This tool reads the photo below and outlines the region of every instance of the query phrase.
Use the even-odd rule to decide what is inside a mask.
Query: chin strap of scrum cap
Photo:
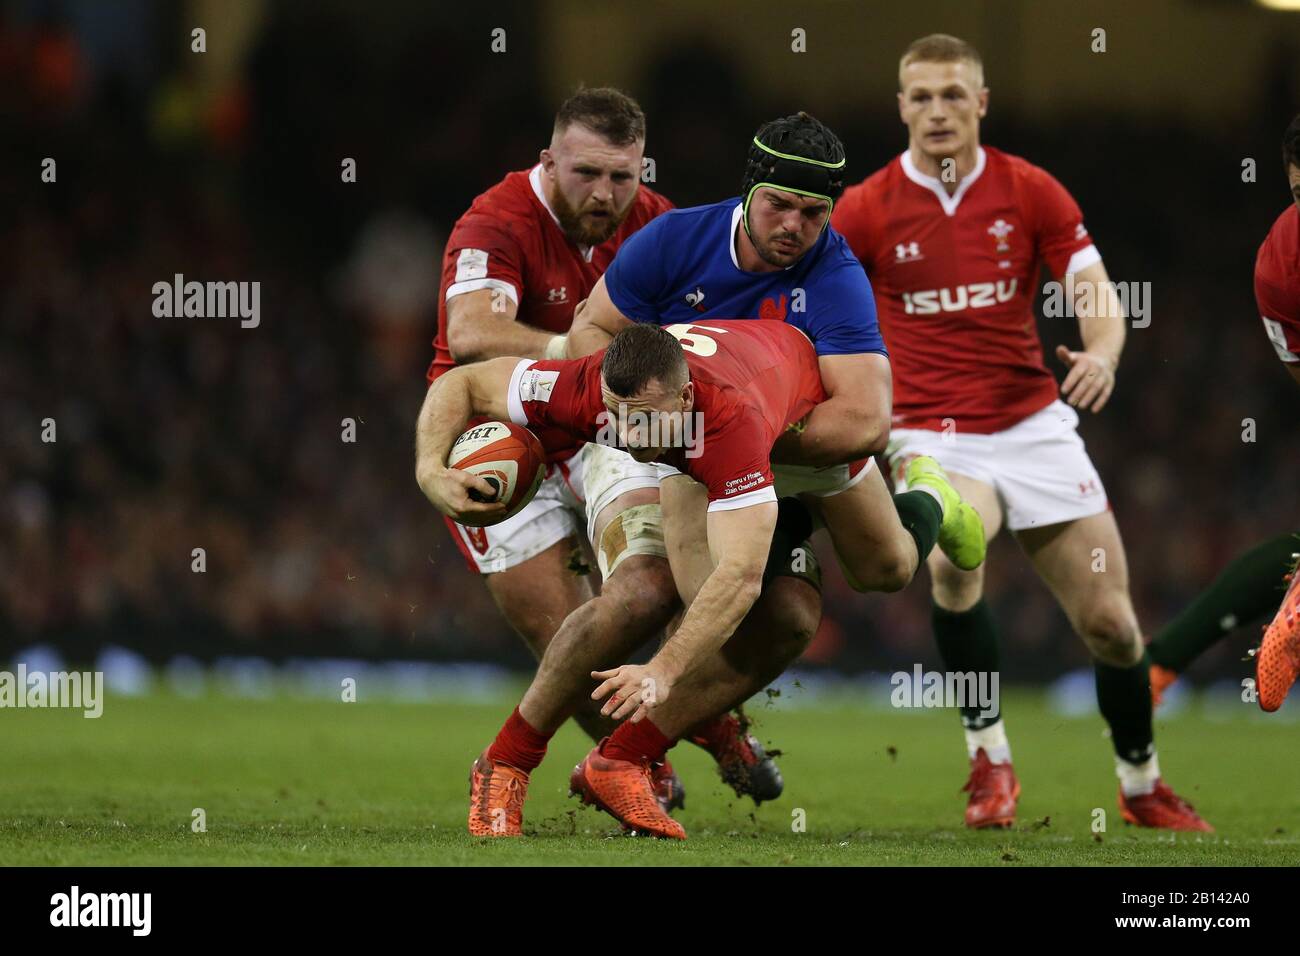
[[[751,200],[756,190],[764,186],[824,200],[828,203],[828,215],[823,227],[829,222],[829,213],[834,204],[834,196],[842,192],[845,157],[834,163],[825,162],[778,151],[753,137],[743,184],[745,196],[743,214],[744,229],[750,235],[750,229],[748,212]]]

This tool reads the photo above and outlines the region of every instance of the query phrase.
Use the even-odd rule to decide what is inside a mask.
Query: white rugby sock
[[[1011,763],[1011,754],[1003,720],[999,719],[993,724],[978,730],[964,729],[969,758],[974,759],[978,750],[983,747],[991,763]]]
[[[1116,772],[1121,784],[1121,789],[1126,796],[1136,796],[1149,794],[1154,791],[1156,783],[1160,776],[1158,758],[1153,750],[1151,757],[1139,764],[1130,763],[1116,756]]]

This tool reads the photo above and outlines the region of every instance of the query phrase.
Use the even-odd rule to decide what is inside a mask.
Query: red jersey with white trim
[[[482,289],[494,290],[517,305],[516,319],[530,326],[560,335],[570,329],[575,305],[587,297],[625,240],[672,204],[664,197],[641,184],[628,214],[612,238],[594,247],[579,247],[567,238],[543,197],[540,167],[508,173],[502,181],[478,196],[453,228],[444,251],[434,358],[426,376],[429,382],[456,364],[448,350],[446,303],[452,296]]]
[[[1023,159],[986,146],[981,148],[974,168],[950,197],[939,180],[919,172],[907,152],[847,191],[835,205],[831,220],[869,274],[894,374],[894,424],[899,427],[943,429],[946,417],[954,420],[959,431],[987,434],[1009,428],[1055,401],[1059,386],[1044,364],[1033,308],[1036,284],[1044,263],[1055,279],[1100,261],[1073,197],[1049,173]]]
[[[770,457],[772,445],[787,427],[803,419],[825,396],[815,350],[805,334],[786,322],[766,320],[724,320],[665,327],[681,341],[696,395],[692,423],[700,423],[686,449],[675,449],[660,460],[707,486],[710,511],[733,509],[776,500]],[[556,429],[584,441],[596,441],[602,434],[615,439],[618,433],[601,397],[602,351],[578,360],[522,360],[513,372],[507,399],[512,421],[535,429],[548,449]]]
[[[1286,363],[1300,362],[1300,209],[1293,203],[1278,217],[1258,252],[1255,269],[1254,282],[1257,304],[1267,332],[1280,360]]]

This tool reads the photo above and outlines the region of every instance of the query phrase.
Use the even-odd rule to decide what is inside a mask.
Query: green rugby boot
[[[986,543],[981,517],[974,507],[964,500],[953,486],[937,461],[929,456],[919,456],[909,461],[904,472],[906,484],[909,490],[924,486],[937,492],[941,501],[944,515],[937,542],[940,549],[958,568],[969,571],[977,568],[983,563],[986,552]]]

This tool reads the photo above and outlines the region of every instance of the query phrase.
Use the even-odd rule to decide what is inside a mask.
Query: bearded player
[[[1006,524],[1094,657],[1099,709],[1110,728],[1120,786],[1119,804],[1126,822],[1187,831],[1212,829],[1162,781],[1154,744],[1147,659],[1128,589],[1125,552],[1101,482],[1076,431],[1078,407],[1100,412],[1111,393],[1125,336],[1124,317],[1076,203],[1048,173],[1017,157],[980,145],[979,124],[989,105],[979,52],[959,38],[934,34],[913,43],[900,60],[899,113],[910,134],[906,152],[844,195],[832,218],[870,275],[895,370],[895,413],[890,456],[895,469],[917,454],[934,456],[983,518],[989,540]],[[964,571],[936,552],[930,556],[935,637],[948,672],[991,673],[999,669],[996,628],[983,596],[983,570]],[[981,718],[978,708],[962,708],[970,770],[965,821],[971,827],[1011,826],[1020,790],[1002,717]],[[1068,371],[1060,388],[1044,364],[1031,307],[1038,275],[1044,263],[1055,278],[1098,293],[1074,302],[1084,348],[1055,350]]]
[[[645,119],[635,100],[614,89],[578,90],[557,111],[550,144],[533,168],[511,173],[477,199],[455,225],[445,247],[435,356],[427,375],[430,384],[454,366],[503,356],[561,356],[574,312],[627,238],[672,205],[640,182],[645,136]],[[514,517],[490,527],[469,527],[446,521],[470,569],[480,574],[503,615],[539,660],[567,615],[596,596],[588,578],[572,568],[583,563],[585,537],[597,542],[596,560],[605,579],[601,594],[588,609],[591,628],[620,629],[638,644],[661,632],[679,607],[663,546],[655,471],[609,449],[573,443],[549,446],[548,474],[536,497]],[[733,716],[699,729],[698,739],[741,780],[745,770],[766,763],[766,779],[780,781]],[[681,804],[681,788],[669,764],[655,770],[666,803]],[[591,708],[575,713],[575,720],[597,741],[612,728]],[[598,546],[608,536],[616,548]]]
[[[1158,697],[1197,655],[1238,626],[1259,619],[1276,606],[1279,575],[1291,583],[1278,610],[1267,628],[1256,658],[1258,701],[1264,711],[1277,711],[1300,672],[1300,574],[1296,574],[1300,537],[1290,532],[1258,545],[1229,565],[1210,587],[1150,643],[1152,693]],[[1294,202],[1278,217],[1258,252],[1254,275],[1256,300],[1267,335],[1284,367],[1300,384],[1300,114],[1288,126],[1283,139],[1284,166]]]

